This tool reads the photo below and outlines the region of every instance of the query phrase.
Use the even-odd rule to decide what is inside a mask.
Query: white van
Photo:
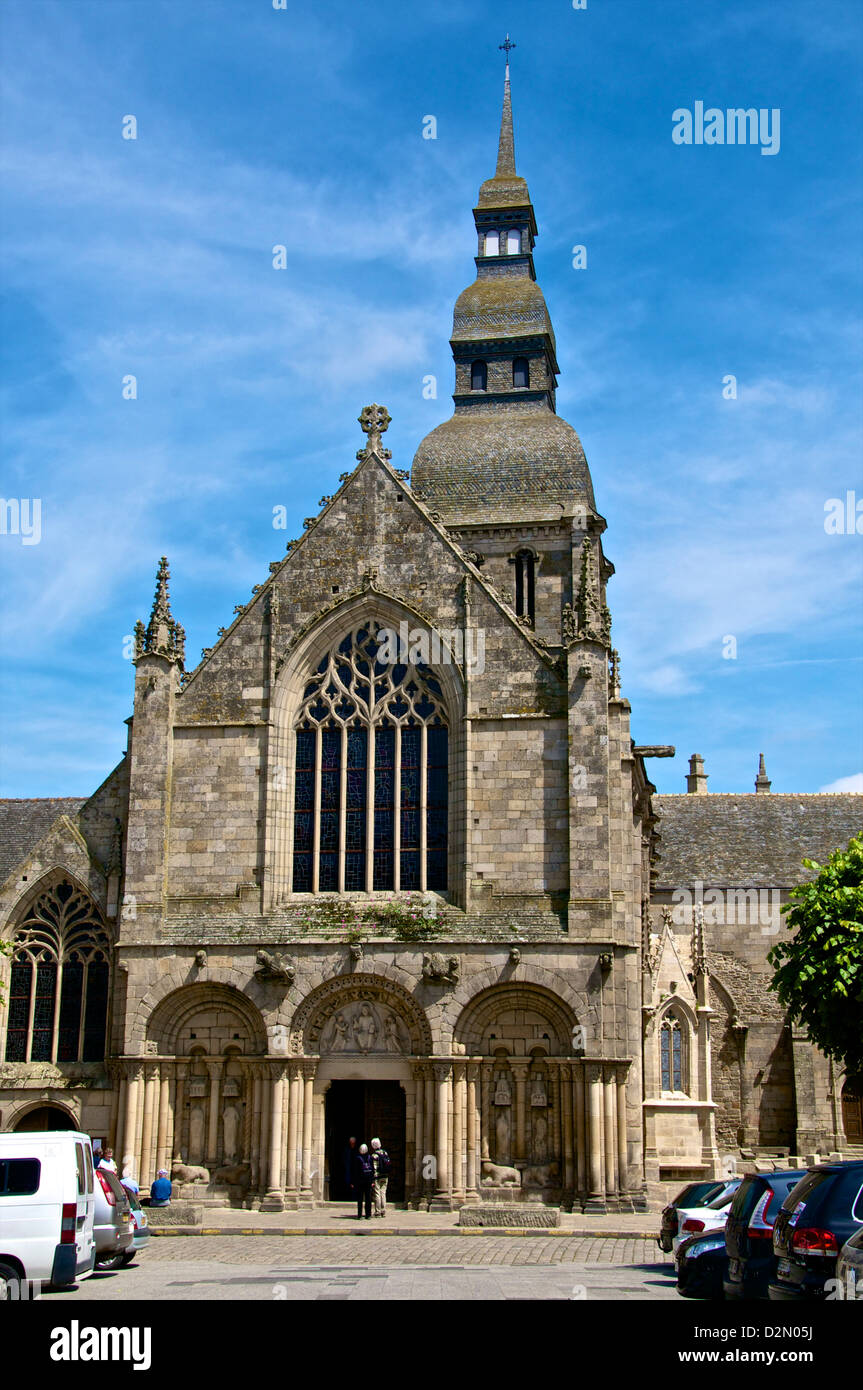
[[[64,1286],[93,1271],[95,1256],[94,1227],[95,1196],[93,1158],[90,1137],[73,1131],[0,1133],[0,1300],[27,1296],[22,1280]]]

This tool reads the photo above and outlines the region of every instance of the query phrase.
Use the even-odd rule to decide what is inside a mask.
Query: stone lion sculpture
[[[514,1167],[503,1165],[499,1165],[484,1159],[481,1163],[481,1183],[485,1186],[503,1187],[507,1186],[512,1187],[521,1186],[521,1178],[518,1170]]]

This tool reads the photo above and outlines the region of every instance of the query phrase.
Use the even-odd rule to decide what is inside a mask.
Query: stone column
[[[270,1136],[270,1109],[272,1094],[270,1067],[267,1063],[262,1063],[260,1068],[261,1078],[261,1098],[258,1133],[259,1172],[258,1179],[258,1209],[260,1209],[260,1202],[267,1192]]]
[[[188,1070],[188,1062],[184,1060],[175,1062],[176,1081],[174,1111],[175,1111],[172,1160],[176,1158],[182,1160],[186,1158],[185,1117],[185,1089]]]
[[[415,1090],[414,1125],[415,1166],[412,1199],[413,1204],[418,1205],[423,1195],[423,1165],[425,1150],[425,1116],[424,1112],[425,1102],[425,1080],[423,1066],[414,1066],[412,1070]],[[408,1195],[408,1186],[406,1181],[406,1198]]]
[[[484,1061],[481,1065],[481,1116],[480,1139],[480,1184],[482,1179],[481,1165],[482,1160],[489,1161],[490,1157],[491,1095],[493,1083],[493,1063]]]
[[[617,1079],[617,1129],[618,1191],[620,1198],[629,1201],[628,1195],[628,1150],[627,1127],[626,1090],[626,1075],[625,1070],[621,1070]]]
[[[427,1154],[436,1156],[435,1139],[435,1123],[436,1087],[433,1067],[427,1063],[424,1068],[425,1074],[425,1145]],[[429,1201],[435,1192],[437,1177],[425,1179],[425,1196]]]
[[[454,1200],[464,1201],[464,1175],[466,1140],[466,1089],[465,1064],[457,1063],[454,1067],[453,1110],[453,1157],[452,1184]]]
[[[617,1195],[617,1168],[615,1151],[617,1130],[616,1070],[612,1067],[606,1069],[604,1081],[604,1112],[603,1127],[605,1147],[605,1182],[607,1198]]]
[[[125,1071],[117,1076],[115,1072],[116,1096],[116,1115],[113,1130],[108,1132],[105,1136],[105,1142],[113,1146],[117,1154],[125,1152],[123,1146],[125,1139],[126,1094],[127,1082]]]
[[[584,1064],[580,1063],[573,1067],[575,1116],[576,1174],[576,1184],[579,1194],[586,1194],[588,1188],[587,1167],[588,1143],[585,1089],[586,1081]]]
[[[312,1137],[314,1082],[317,1067],[317,1061],[305,1061],[302,1067],[304,1086],[302,1139],[302,1168],[300,1198],[300,1206],[314,1206],[311,1182],[312,1172]]]
[[[292,1209],[299,1205],[300,1180],[298,1155],[301,1156],[302,1138],[302,1089],[301,1067],[299,1063],[292,1063],[289,1069],[290,1075],[287,1149],[286,1196],[288,1204]]]
[[[436,1088],[436,1189],[429,1210],[452,1210],[451,1180],[449,1170],[449,1113],[452,1090],[452,1068],[450,1063],[438,1063],[433,1066]]]
[[[604,1175],[602,1133],[602,1068],[599,1063],[585,1063],[587,1093],[589,1157],[588,1196],[585,1211],[605,1211]]]
[[[559,1185],[563,1186],[564,1169],[562,1147],[562,1113],[561,1109],[562,1097],[561,1073],[559,1064],[553,1064],[549,1071],[548,1078],[549,1095],[551,1108],[551,1148],[550,1161],[558,1163],[558,1171],[560,1180]]]
[[[574,1143],[571,1071],[569,1064],[562,1064],[560,1071],[561,1092],[562,1155],[562,1182],[565,1198],[568,1203],[574,1191]]]
[[[527,1076],[529,1063],[526,1059],[509,1059],[515,1082],[514,1132],[513,1139],[513,1163],[524,1166],[527,1161],[526,1105]]]
[[[160,1074],[159,1104],[155,1166],[156,1171],[161,1168],[168,1168],[169,1146],[170,1101],[171,1083],[172,1079],[170,1063],[160,1063]]]
[[[251,1093],[250,1104],[251,1116],[249,1160],[250,1166],[250,1185],[249,1192],[253,1193],[258,1189],[260,1177],[260,1154],[259,1147],[260,1125],[261,1095],[262,1087],[261,1068],[259,1064],[253,1064],[251,1070]]]
[[[467,1157],[465,1198],[467,1202],[479,1199],[478,1182],[478,1140],[479,1118],[477,1103],[478,1065],[471,1061],[467,1066]]]
[[[133,1171],[137,1178],[140,1174],[139,1135],[137,1119],[138,1115],[139,1094],[142,1087],[144,1068],[141,1064],[130,1067],[126,1091],[126,1106],[124,1126],[124,1143],[126,1152],[132,1156]],[[123,1154],[119,1155],[121,1162]]]
[[[282,1159],[281,1144],[285,1070],[283,1066],[278,1066],[271,1073],[270,1139],[269,1162],[269,1187],[266,1195],[261,1204],[261,1210],[276,1211],[284,1211],[284,1197],[281,1185],[281,1171]]]
[[[153,1139],[158,1102],[159,1065],[150,1063],[145,1066],[145,1081],[142,1134],[140,1148],[140,1166],[137,1174],[139,1181],[145,1185],[149,1185],[155,1175],[151,1173],[153,1158]],[[126,1155],[118,1155],[118,1171],[122,1174],[122,1162]]]

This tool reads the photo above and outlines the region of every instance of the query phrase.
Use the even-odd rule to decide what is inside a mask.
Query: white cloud
[[[863,772],[840,778],[818,789],[820,793],[863,793]]]

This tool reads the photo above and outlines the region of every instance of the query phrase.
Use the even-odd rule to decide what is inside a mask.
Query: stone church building
[[[161,560],[150,622],[136,625],[135,687],[126,755],[89,799],[7,801],[0,805],[0,934],[10,942],[0,1014],[0,1130],[73,1126],[109,1142],[144,1183],[171,1166],[197,1196],[278,1211],[344,1198],[346,1138],[380,1136],[393,1157],[392,1196],[417,1208],[448,1209],[513,1186],[543,1202],[589,1211],[639,1209],[671,1182],[720,1173],[731,1155],[827,1153],[863,1144],[862,1093],[787,1023],[768,986],[780,904],[805,876],[802,857],[825,858],[863,825],[863,797],[773,794],[762,763],[753,793],[710,795],[701,757],[692,757],[686,792],[657,795],[649,762],[675,750],[634,744],[611,628],[605,529],[578,434],[555,411],[558,360],[551,318],[533,266],[537,225],[526,181],[516,173],[508,68],[496,169],[476,200],[476,277],[457,299],[453,318],[454,414],[419,443],[410,472],[393,467],[383,439],[390,416],[374,404],[359,417],[366,438],[354,464],[333,463],[333,491],[193,669],[186,670],[183,629],[170,611],[168,562]]]

